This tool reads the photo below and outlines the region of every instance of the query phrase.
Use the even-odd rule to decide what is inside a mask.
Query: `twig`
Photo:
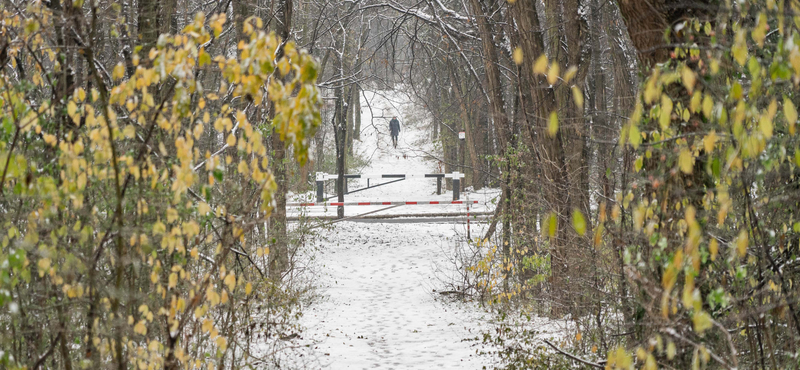
[[[605,368],[604,366],[597,363],[591,362],[587,360],[582,359],[576,356],[562,350],[557,347],[547,340],[542,340],[552,348],[561,354],[568,357],[573,360],[577,361],[586,365],[601,369]]]
[[[36,370],[40,368],[46,359],[53,353],[56,343],[61,339],[62,335],[60,332],[52,342],[51,345],[47,351],[39,357],[35,364],[32,367],[32,369]]]
[[[396,205],[369,212],[340,219],[327,223],[316,225],[309,228],[310,229],[331,225],[335,223],[347,220],[361,217],[367,215],[402,206],[402,204],[400,205]]]

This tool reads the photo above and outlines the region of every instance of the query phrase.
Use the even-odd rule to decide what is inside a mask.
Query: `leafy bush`
[[[261,227],[270,214],[276,184],[268,168],[267,136],[276,134],[293,146],[296,159],[303,163],[307,155],[306,140],[319,124],[316,64],[308,54],[257,29],[262,21],[248,18],[235,56],[223,51],[210,55],[226,21],[224,13],[207,18],[199,13],[178,35],[161,34],[156,43],[106,68],[98,59],[102,47],[95,44],[97,4],[56,14],[36,1],[21,13],[0,7],[3,13],[2,38],[18,71],[0,70],[0,106],[2,113],[0,160],[2,167],[0,212],[3,228],[0,255],[0,359],[3,368],[36,368],[47,361],[69,368],[129,368],[222,368],[227,362],[240,366],[268,360],[270,353],[254,345],[276,336],[296,317],[296,293],[267,277],[268,236]],[[48,42],[59,39],[62,31],[74,33],[73,50]],[[86,64],[84,84],[77,84],[74,67],[76,55]],[[268,106],[272,106],[274,120],[258,119]],[[273,60],[278,48],[283,48],[283,57]],[[27,80],[20,79],[19,70],[30,74]]]

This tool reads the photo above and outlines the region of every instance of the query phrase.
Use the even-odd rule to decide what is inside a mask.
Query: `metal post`
[[[454,201],[459,200],[460,192],[460,178],[458,177],[453,177],[453,199]]]
[[[468,241],[471,240],[470,229],[470,208],[469,197],[467,194],[467,239]]]
[[[442,183],[442,177],[437,177],[437,195],[441,195]]]
[[[324,202],[324,181],[320,180],[316,180],[316,200],[319,204],[320,203]]]
[[[466,149],[465,140],[465,131],[460,131],[458,135],[459,139],[458,141],[461,145],[457,145],[457,152],[456,154],[458,158],[456,159],[460,162],[459,165],[459,169],[463,174],[464,168],[464,162]],[[460,185],[460,180],[459,183]],[[458,189],[461,190],[463,189]]]

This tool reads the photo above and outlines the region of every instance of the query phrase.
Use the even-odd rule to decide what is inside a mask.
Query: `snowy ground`
[[[491,316],[473,304],[453,302],[436,292],[444,287],[442,280],[453,274],[453,264],[448,260],[458,238],[463,241],[466,225],[453,223],[395,224],[384,223],[366,224],[345,221],[335,224],[331,230],[325,230],[314,248],[320,271],[320,299],[305,310],[301,323],[306,329],[295,344],[308,347],[304,356],[307,366],[337,369],[362,369],[375,368],[398,369],[421,368],[479,369],[492,361],[486,357],[475,354],[480,347],[480,332]],[[370,159],[370,166],[361,173],[423,173],[440,172],[437,162],[428,155],[434,152],[423,117],[415,116],[408,99],[396,92],[388,96],[370,93],[363,107],[362,140],[355,148],[361,155]],[[450,192],[436,196],[436,180],[411,179],[346,196],[345,200],[403,201],[424,200],[452,200]],[[430,206],[401,206],[384,213],[428,213],[465,211],[463,206]],[[393,150],[388,133],[388,121],[394,114],[400,118],[402,127],[398,148]],[[476,208],[482,211],[491,211],[494,206],[491,201],[498,191],[467,194],[472,199],[478,199],[485,203]],[[381,207],[345,207],[346,215],[361,214]],[[336,210],[311,207],[303,211],[313,215],[334,215]],[[485,226],[472,224],[473,229]]]
[[[366,99],[362,99],[362,124],[361,141],[354,141],[354,150],[357,155],[369,160],[369,166],[358,173],[364,174],[413,174],[442,173],[445,165],[438,163],[441,154],[432,141],[428,118],[402,92],[365,92]],[[346,201],[452,201],[452,191],[442,190],[442,195],[436,195],[436,180],[432,178],[413,178],[344,196]],[[397,207],[377,214],[444,213],[466,212],[464,205],[414,205]],[[494,210],[496,200],[500,194],[498,189],[487,189],[476,192],[462,192],[461,200],[476,200],[481,203],[470,207],[470,212],[484,212]],[[311,216],[336,216],[336,207],[296,207],[287,209],[289,217],[296,216],[302,213]],[[402,124],[397,147],[393,149],[388,129],[388,122],[395,114]],[[386,206],[345,206],[345,215],[350,216],[386,208]],[[315,192],[290,196],[289,202],[315,202]],[[349,180],[350,191],[367,186],[367,180]],[[334,185],[331,179],[325,186],[326,197],[334,195]],[[383,182],[386,180],[370,180],[370,185],[375,185],[377,181]],[[335,197],[329,201],[336,201]]]

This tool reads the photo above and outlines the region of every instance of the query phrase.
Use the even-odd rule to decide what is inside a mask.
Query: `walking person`
[[[395,148],[396,150],[398,137],[400,130],[400,124],[396,116],[393,116],[389,123],[390,134],[392,139],[394,149]]]

